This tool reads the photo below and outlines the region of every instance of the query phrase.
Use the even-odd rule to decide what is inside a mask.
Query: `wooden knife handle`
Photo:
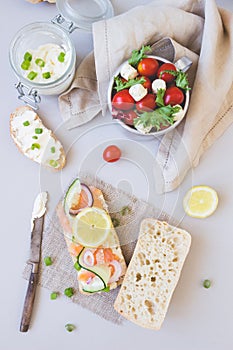
[[[38,273],[31,272],[30,279],[29,279],[27,291],[24,303],[23,312],[21,320],[20,328],[20,332],[27,332],[29,328],[32,312],[34,302],[36,291],[37,284],[38,280]]]

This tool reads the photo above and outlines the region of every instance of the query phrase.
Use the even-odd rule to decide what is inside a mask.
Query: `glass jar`
[[[19,94],[18,98],[35,109],[38,109],[38,104],[40,101],[40,95],[57,95],[68,89],[74,77],[75,72],[76,52],[72,41],[69,35],[76,29],[80,29],[91,32],[93,23],[100,20],[113,17],[113,9],[109,0],[57,0],[57,7],[60,13],[49,22],[35,22],[27,25],[19,30],[11,42],[9,54],[10,63],[18,79],[16,86]],[[28,79],[24,69],[22,69],[21,65],[24,59],[24,54],[31,50],[35,50],[48,44],[56,45],[65,53],[66,61],[65,69],[60,75],[53,79],[43,79],[35,81]]]

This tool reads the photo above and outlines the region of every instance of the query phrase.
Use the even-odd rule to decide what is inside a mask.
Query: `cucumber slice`
[[[82,283],[82,290],[89,293],[93,293],[101,291],[104,289],[105,289],[104,283],[97,275],[90,284]]]
[[[102,265],[88,266],[84,264],[83,259],[83,255],[85,252],[85,248],[83,248],[77,258],[77,265],[83,269],[91,272],[95,274],[99,279],[102,283],[102,287],[99,282],[94,284],[95,285],[89,284],[90,285],[85,284],[85,286],[82,284],[83,291],[94,293],[94,292],[105,291],[109,291],[108,283],[110,278],[111,272],[110,267],[106,265]]]
[[[69,211],[76,199],[79,195],[81,192],[81,184],[79,178],[75,179],[69,187],[64,198],[64,202],[63,202],[65,213],[70,217]]]

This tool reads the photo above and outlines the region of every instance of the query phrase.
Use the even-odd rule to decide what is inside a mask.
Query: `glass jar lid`
[[[76,27],[84,30],[91,31],[92,29],[92,23],[105,19],[112,17],[114,14],[113,8],[111,2],[108,0],[57,0],[56,3],[58,9],[62,16],[67,20],[73,22]]]

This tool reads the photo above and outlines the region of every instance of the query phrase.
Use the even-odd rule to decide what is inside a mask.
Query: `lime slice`
[[[101,245],[106,239],[112,227],[111,217],[102,209],[96,207],[92,207],[88,208],[82,210],[76,217],[73,224],[73,232],[76,240],[82,245],[86,247],[97,247]]]
[[[184,198],[183,202],[183,206],[185,211],[189,216],[197,218],[205,218],[213,214],[216,209],[218,205],[218,196],[215,190],[212,188],[208,186],[194,186],[187,192]]]

